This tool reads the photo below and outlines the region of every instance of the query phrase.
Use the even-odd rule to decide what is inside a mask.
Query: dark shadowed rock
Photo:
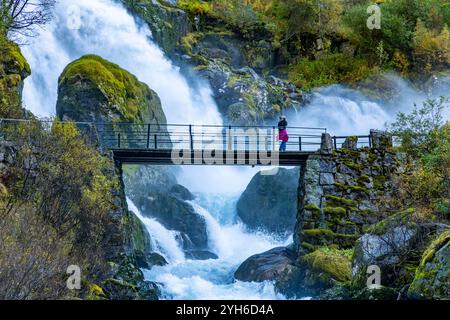
[[[215,254],[207,250],[189,250],[185,252],[186,259],[201,260],[218,259],[218,256]]]
[[[293,232],[297,210],[297,191],[299,183],[299,168],[289,169],[280,168],[276,175],[263,175],[260,173],[256,174],[240,198],[237,204],[237,211],[239,216],[246,225],[252,229],[264,229],[270,232],[283,233],[288,233]]]
[[[234,276],[238,280],[249,282],[260,282],[268,280],[276,280],[287,267],[295,263],[296,255],[294,251],[284,247],[279,247],[264,253],[255,255],[247,259],[237,270]]]
[[[195,198],[189,190],[185,187],[181,185],[177,184],[170,189],[169,193],[181,199],[181,200],[185,200],[189,201],[194,199]]]

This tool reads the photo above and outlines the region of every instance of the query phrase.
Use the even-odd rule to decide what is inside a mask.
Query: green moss
[[[346,248],[344,249],[353,248],[354,244],[358,237],[357,235],[349,234],[341,234],[335,233],[329,229],[307,229],[302,231],[302,240],[310,245],[327,245],[336,244],[340,248]]]
[[[314,204],[308,204],[306,205],[305,205],[304,209],[310,211],[316,212],[320,212],[321,211],[319,207]]]
[[[115,106],[126,121],[139,122],[143,120],[142,116],[148,114],[148,106],[147,99],[150,94],[149,88],[143,83],[139,82],[137,78],[119,66],[108,61],[96,55],[87,55],[69,64],[64,70],[59,79],[60,87],[64,82],[70,86],[75,86],[81,80],[90,81],[94,87],[99,88],[108,100],[111,106]]]
[[[340,282],[351,281],[351,256],[352,254],[350,250],[341,250],[331,249],[328,247],[323,247],[315,251],[302,257],[302,261],[306,263],[312,270],[318,273],[322,281],[324,280],[333,279]]]
[[[180,41],[180,43],[182,47],[185,51],[187,53],[192,54],[193,47],[198,41],[201,34],[197,33],[188,33],[187,35],[183,37]]]
[[[340,197],[332,195],[326,195],[325,198],[327,199],[327,203],[329,206],[338,207],[343,207],[348,209],[357,207],[357,202],[353,200]]]
[[[324,210],[325,213],[331,215],[337,215],[342,216],[346,214],[347,210],[345,208],[341,207],[325,207]]]
[[[371,182],[371,178],[367,175],[360,175],[357,180],[358,183],[361,184],[369,183]]]
[[[374,177],[374,188],[377,190],[384,190],[387,179],[384,175],[379,175]]]
[[[449,243],[450,243],[450,231],[446,231],[441,234],[433,241],[432,242],[425,251],[422,258],[419,268],[424,268],[426,264],[427,263],[431,261],[434,257],[435,253],[441,249],[444,246]]]

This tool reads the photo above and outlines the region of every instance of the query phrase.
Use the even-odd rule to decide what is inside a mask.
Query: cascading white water
[[[57,84],[58,78],[67,64],[76,59],[86,54],[97,54],[119,65],[137,76],[139,80],[144,82],[157,92],[161,99],[163,108],[168,119],[168,123],[215,124],[221,124],[222,120],[218,112],[209,87],[205,84],[192,86],[192,81],[200,81],[192,79],[188,80],[181,75],[178,68],[173,66],[163,53],[151,40],[151,33],[146,25],[139,26],[134,19],[120,4],[110,0],[64,0],[57,3],[54,12],[54,19],[31,44],[22,48],[25,56],[29,62],[33,72],[32,76],[25,81],[23,98],[25,107],[40,116],[48,116],[55,115],[55,106],[57,98]],[[78,24],[78,12],[80,20]]]
[[[154,219],[144,217],[133,203],[128,198],[128,206],[144,223],[152,237],[152,241],[157,244],[154,248],[156,252],[168,258],[169,264],[161,267],[154,267],[150,270],[145,271],[146,278],[161,284],[163,298],[172,299],[285,299],[282,295],[276,293],[272,282],[255,283],[246,283],[239,281],[234,281],[233,273],[242,262],[251,255],[266,251],[274,247],[287,245],[293,239],[289,238],[282,241],[276,241],[272,236],[261,233],[249,233],[243,224],[238,222],[225,223],[221,222],[231,217],[233,221],[237,221],[235,210],[215,210],[215,216],[199,204],[197,200],[189,202],[197,213],[206,220],[209,245],[209,249],[220,258],[202,261],[196,260],[177,259],[172,257],[180,256],[181,250],[177,242],[175,233],[166,229]],[[229,202],[234,202],[235,195],[229,196],[215,197],[213,201],[207,201],[215,209],[222,207]],[[159,228],[154,228],[156,223]]]
[[[164,257],[168,262],[173,263],[177,263],[181,262],[185,260],[185,256],[183,251],[180,245],[177,240],[177,232],[172,231],[168,230],[161,224],[157,220],[150,218],[145,217],[141,214],[139,210],[131,200],[127,197],[127,202],[129,210],[131,211],[143,222],[151,236],[151,244],[153,249]]]

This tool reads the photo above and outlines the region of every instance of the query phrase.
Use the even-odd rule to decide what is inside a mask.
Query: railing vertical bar
[[[299,136],[299,151],[302,151],[302,138],[303,137]]]
[[[147,126],[147,149],[150,149],[150,130],[151,128],[149,123]]]
[[[154,137],[155,150],[159,149],[158,148],[158,143],[157,134],[155,134]]]
[[[193,138],[192,125],[189,125],[189,129],[190,143],[190,150],[193,151],[194,149],[194,143]]]
[[[118,146],[119,150],[121,147],[121,135],[122,134],[118,133]]]
[[[276,130],[274,125],[272,128],[272,136],[273,134],[272,141],[272,150],[275,151],[276,149]]]

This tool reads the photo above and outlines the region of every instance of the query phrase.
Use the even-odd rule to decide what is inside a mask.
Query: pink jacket
[[[288,142],[289,138],[288,134],[286,129],[282,130],[279,130],[278,136],[278,140],[285,141],[283,142]]]

